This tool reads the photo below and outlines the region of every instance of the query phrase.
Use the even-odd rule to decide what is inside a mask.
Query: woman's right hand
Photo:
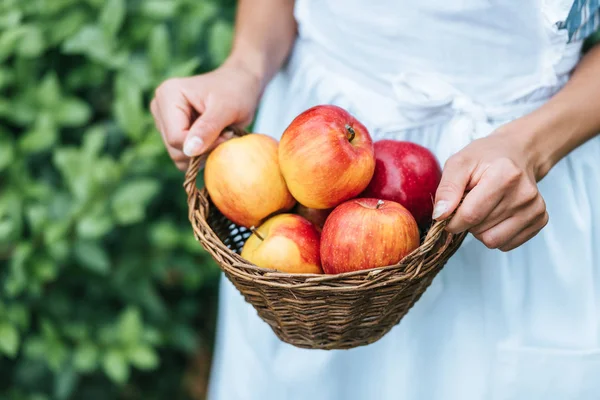
[[[219,135],[224,128],[231,125],[247,126],[252,120],[263,86],[261,79],[240,63],[228,61],[219,68],[211,72],[193,77],[169,79],[162,83],[156,90],[150,106],[157,128],[161,134],[169,154],[179,170],[186,170],[190,158],[206,152],[229,138]]]

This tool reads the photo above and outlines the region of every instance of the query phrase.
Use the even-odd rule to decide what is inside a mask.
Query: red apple
[[[294,209],[294,212],[299,215],[311,222],[316,226],[319,231],[321,231],[326,220],[329,215],[334,209],[319,209],[309,208],[299,203],[298,203]]]
[[[289,210],[294,206],[295,202],[286,185],[279,168],[278,157],[278,144],[276,140],[263,134],[252,134],[231,139],[217,146],[209,155],[207,159],[204,174],[206,188],[215,206],[229,219],[239,225],[247,227],[257,226],[265,219],[275,213]]]
[[[368,269],[396,264],[419,246],[420,242],[419,232],[416,221],[408,210],[398,203],[370,198],[362,198],[348,201],[335,208],[328,218],[324,226],[321,237],[321,259],[324,273],[333,274]]]
[[[322,273],[320,261],[320,234],[312,223],[295,214],[281,214],[270,218],[259,227],[253,230],[252,234],[247,240],[241,252],[243,258],[260,267],[290,273]]]
[[[394,201],[401,204],[411,212],[421,229],[426,229],[432,221],[433,201],[442,173],[439,162],[431,151],[424,147],[411,142],[388,140],[384,140],[374,143],[376,163],[375,171],[372,179],[362,196]]]
[[[297,200],[306,207],[318,209],[332,208],[344,201],[357,196],[366,188],[373,175],[375,163],[372,139],[364,125],[342,108],[331,105],[323,105],[310,108],[295,118],[282,135],[279,147],[279,159],[281,170],[290,191]]]

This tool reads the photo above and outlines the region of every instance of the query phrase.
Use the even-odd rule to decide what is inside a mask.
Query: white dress
[[[316,351],[299,349],[280,342],[227,280],[222,282],[217,342],[210,388],[210,400],[392,400],[596,400],[600,399],[600,137],[586,143],[558,164],[539,185],[550,213],[550,223],[537,237],[510,253],[490,250],[474,239],[465,242],[410,313],[386,337],[369,346],[346,351]],[[265,91],[255,131],[279,136],[296,115],[315,104],[333,103],[346,108],[367,126],[375,140],[390,138],[415,141],[433,150],[441,162],[476,138],[489,134],[493,129],[540,106],[563,86],[580,56],[581,42],[567,44],[567,34],[555,24],[565,19],[573,1],[560,0],[369,0],[298,0],[295,11],[300,32],[290,60]]]

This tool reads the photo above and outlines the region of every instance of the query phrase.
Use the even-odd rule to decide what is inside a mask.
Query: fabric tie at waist
[[[460,150],[472,141],[486,136],[502,124],[531,112],[546,102],[563,84],[559,82],[555,90],[549,91],[547,95],[521,101],[515,101],[499,105],[483,105],[477,103],[436,74],[416,72],[404,72],[394,75],[385,75],[364,72],[352,63],[311,41],[302,39],[297,42],[290,64],[290,68],[305,62],[320,67],[327,76],[318,84],[329,85],[329,90],[338,92],[331,96],[336,99],[344,99],[340,105],[348,107],[369,129],[375,138],[406,130],[437,124],[444,124],[446,145],[448,156]],[[575,63],[563,61],[556,66],[565,71],[556,71],[558,76],[566,76]],[[573,54],[571,58],[576,59],[577,54]]]

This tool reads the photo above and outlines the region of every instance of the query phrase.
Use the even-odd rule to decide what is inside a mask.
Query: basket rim
[[[454,234],[445,230],[450,218],[440,221],[434,221],[420,245],[396,264],[368,269],[345,272],[337,274],[292,273],[282,272],[257,266],[242,257],[223,243],[208,222],[210,210],[213,206],[210,201],[210,197],[206,188],[198,189],[196,182],[200,168],[206,157],[206,153],[192,158],[187,169],[183,186],[188,196],[189,218],[196,239],[208,251],[209,243],[223,251],[229,260],[217,263],[224,272],[271,287],[293,289],[309,289],[313,291],[328,291],[369,290],[377,283],[387,285],[403,281],[411,281],[434,270],[435,268],[422,269],[424,255],[431,255],[431,250],[437,249],[433,262],[455,254],[468,232]],[[237,127],[228,127],[224,132],[230,131],[238,137],[249,133]],[[416,268],[406,271],[406,267],[416,263]],[[338,283],[344,286],[333,286]],[[356,281],[352,286],[351,281]]]

